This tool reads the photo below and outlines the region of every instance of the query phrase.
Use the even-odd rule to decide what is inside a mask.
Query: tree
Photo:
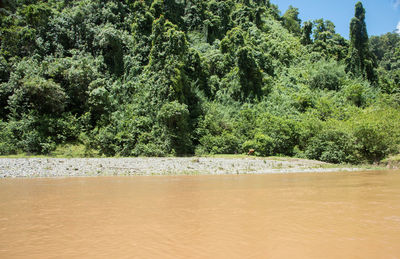
[[[124,52],[124,48],[123,39],[121,39],[121,33],[117,30],[108,24],[107,23],[104,27],[100,28],[96,36],[96,44],[99,48],[104,58],[104,61],[108,68],[111,73],[121,77],[124,71],[124,64],[123,60]]]
[[[196,30],[200,29],[203,25],[203,21],[205,20],[205,16],[206,4],[204,1],[200,0],[188,0],[186,4],[185,9],[185,13],[183,19],[185,25],[188,30]]]
[[[301,28],[300,23],[301,25],[301,19],[297,16],[299,15],[299,11],[298,8],[296,8],[290,5],[288,9],[282,17],[283,19],[283,23],[284,27],[290,31],[290,32],[300,36],[301,33]]]
[[[350,28],[350,50],[348,60],[348,66],[347,70],[356,75],[361,76],[367,79],[372,82],[376,81],[376,76],[375,71],[376,63],[372,54],[369,49],[368,40],[368,35],[365,20],[365,10],[361,2],[358,2],[355,6],[355,17],[351,19]]]
[[[348,44],[346,40],[340,35],[335,32],[335,25],[330,20],[318,19],[312,22],[314,28],[313,32],[314,40],[313,49],[314,51],[323,53],[327,57],[336,59],[337,61],[345,59],[347,55],[348,49]]]
[[[21,13],[24,17],[26,21],[27,25],[34,27],[43,27],[40,29],[45,29],[46,26],[52,14],[52,10],[48,5],[47,3],[41,3],[39,4],[33,4],[26,6],[22,9]]]
[[[398,58],[400,47],[400,34],[396,33],[390,33],[390,32],[380,36],[374,36],[370,38],[369,42],[372,53],[375,55],[380,66],[382,66],[386,70],[394,70],[400,68],[400,59]]]
[[[335,26],[332,21],[322,19],[318,19],[313,22],[314,26],[313,25],[314,29],[313,33],[314,35],[314,41],[321,41],[325,42],[330,39],[332,38],[335,33]]]
[[[301,32],[302,30],[301,43],[304,45],[308,45],[312,43],[311,36],[313,24],[309,21],[304,23]]]
[[[212,42],[216,39],[221,39],[231,27],[232,23],[231,18],[231,13],[233,4],[231,0],[225,1],[220,1],[210,0],[208,4],[207,20],[205,21],[204,28],[206,32],[206,37],[208,42]]]
[[[400,35],[397,33],[389,33],[379,36],[375,36],[371,37],[370,41],[370,46],[372,51],[376,57],[379,65],[377,72],[379,76],[379,84],[380,89],[387,93],[398,93],[400,90]]]
[[[258,66],[257,65],[250,48],[246,47],[239,49],[238,54],[238,61],[237,61],[239,69],[239,74],[241,89],[241,97],[243,100],[247,98],[253,99],[260,96],[262,92],[262,75]]]
[[[150,52],[151,46],[151,41],[150,36],[152,32],[152,26],[154,19],[152,13],[146,10],[148,9],[144,2],[138,1],[133,4],[134,18],[134,22],[132,25],[132,30],[135,46],[132,52],[133,52],[135,58],[137,61],[139,67],[134,69],[137,70],[142,71],[143,67],[147,65],[149,61],[148,58]],[[158,13],[160,12],[158,4],[162,4],[162,3],[155,1],[151,9],[155,15],[159,15]]]

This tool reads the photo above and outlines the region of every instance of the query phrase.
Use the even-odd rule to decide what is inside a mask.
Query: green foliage
[[[35,30],[28,27],[24,27],[16,25],[12,25],[9,27],[2,27],[1,30],[2,39],[1,42],[1,54],[8,59],[15,57],[21,57],[28,56],[36,47],[35,36]]]
[[[214,0],[162,1],[158,0],[124,1],[105,0],[53,1],[20,0],[1,2],[0,17],[0,154],[23,153],[54,154],[73,145],[86,148],[87,152],[110,156],[160,156],[196,154],[246,153],[252,148],[258,156],[280,155],[305,157],[337,163],[375,162],[399,151],[400,137],[399,129],[400,57],[399,36],[394,32],[369,40],[365,23],[365,11],[361,3],[356,4],[355,16],[350,25],[350,42],[336,33],[334,24],[328,20],[320,19],[301,25],[299,10],[291,6],[282,16],[277,6],[266,0]]]
[[[47,80],[40,77],[31,77],[27,78],[24,78],[20,86],[14,86],[14,94],[9,98],[9,102],[10,108],[13,113],[25,113],[32,109],[36,110],[44,114],[61,113],[64,109],[64,105],[66,97],[64,92],[62,88],[51,80]]]
[[[399,110],[388,107],[378,107],[374,109],[368,108],[358,117],[353,119],[352,124],[355,138],[360,145],[359,151],[361,156],[366,160],[370,162],[378,162],[390,154],[393,154],[399,152],[399,148],[400,140],[399,142],[400,130],[400,120],[398,114]]]
[[[314,42],[315,41],[320,41],[325,42],[332,38],[335,33],[335,26],[331,21],[322,19],[318,19],[313,22],[314,31],[313,29]]]
[[[282,17],[283,19],[283,24],[286,29],[287,29],[292,33],[299,35],[301,34],[301,21],[299,17],[299,12],[298,8],[296,8],[290,5],[288,9],[284,14]]]
[[[265,135],[261,133],[257,133],[252,140],[247,140],[249,141],[244,142],[242,146],[243,152],[246,152],[246,150],[254,149],[255,151],[255,155],[262,156],[270,156],[274,154],[273,150],[274,144],[274,139],[269,136]]]
[[[72,52],[75,54],[71,57],[59,58],[51,58],[42,63],[46,76],[52,79],[61,86],[68,97],[66,102],[67,110],[77,114],[83,114],[88,108],[89,93],[90,87],[93,88],[93,82],[105,77],[100,72],[101,69],[99,64],[99,60],[94,59],[92,55],[83,55],[77,52]]]
[[[49,5],[48,3],[34,3],[36,4],[31,4],[23,6],[20,12],[29,27],[30,26],[37,28],[44,29],[43,27],[46,27],[50,17],[51,17],[53,11]]]
[[[302,34],[301,39],[302,44],[304,45],[308,45],[312,43],[311,37],[312,29],[313,24],[310,22],[305,22],[301,30]]]
[[[123,39],[121,39],[120,32],[112,26],[107,23],[103,28],[99,29],[99,31],[95,38],[95,43],[96,41],[95,47],[99,48],[104,58],[104,62],[107,66],[109,71],[114,74],[118,76],[122,75],[124,71],[124,65],[123,61],[124,51],[124,46]]]
[[[294,121],[266,113],[259,116],[256,122],[257,127],[257,131],[262,134],[269,137],[272,141],[271,150],[273,155],[293,155],[293,147],[297,144],[297,140],[296,125]],[[264,143],[269,142],[268,138],[262,137],[262,135],[258,135],[261,140],[262,138]]]
[[[391,94],[400,92],[400,35],[397,33],[388,33],[381,36],[372,36],[369,42],[371,50],[377,59],[379,66],[377,73],[379,78],[379,87],[385,92]]]
[[[162,124],[166,126],[167,133],[171,141],[172,148],[174,149],[177,154],[188,154],[191,150],[191,143],[189,131],[189,122],[188,124],[189,116],[189,112],[187,108],[187,105],[178,103],[177,101],[172,101],[174,102],[165,103],[161,108],[158,114],[158,118]]]
[[[313,22],[314,31],[313,31],[314,41],[312,47],[313,50],[322,54],[328,58],[332,58],[338,61],[343,60],[347,57],[348,53],[348,44],[346,40],[340,35],[335,32],[335,25],[331,21],[322,19],[318,19]]]
[[[51,115],[40,115],[35,112],[31,112],[28,114],[24,114],[20,119],[11,119],[6,126],[6,132],[12,132],[12,137],[5,135],[14,146],[15,149],[22,150],[29,153],[47,154],[56,148],[56,144],[64,143],[70,141],[76,141],[80,131],[80,126],[76,118],[70,114],[64,114],[60,117],[56,117]]]
[[[311,138],[308,142],[305,152],[307,158],[319,160],[332,163],[353,163],[357,161],[357,143],[355,138],[348,130],[343,124],[336,120],[332,120],[324,124],[324,126],[318,134]]]
[[[203,26],[203,30],[205,30],[206,36],[206,40],[211,43],[215,41],[214,40],[223,38],[228,30],[232,27],[232,22],[230,13],[231,13],[234,4],[232,0],[224,1],[218,1],[212,0],[208,2],[208,10],[204,13],[208,16]]]
[[[8,82],[1,85],[3,102],[8,102],[8,108],[13,115],[17,117],[32,110],[36,110],[44,114],[58,114],[64,111],[66,99],[66,95],[62,87],[51,79],[46,79],[41,75],[41,71],[37,68],[38,64],[32,60],[23,60],[17,64],[11,74]]]
[[[203,1],[199,0],[189,0],[191,1],[187,1],[184,12],[184,15],[183,20],[185,24],[185,27],[189,30],[201,30],[203,26],[203,22],[206,18],[207,3]]]
[[[207,135],[205,136],[200,139],[200,145],[196,150],[196,154],[198,155],[211,154],[230,154],[237,153],[239,149],[239,145],[236,137],[230,133],[229,134],[226,130],[220,135],[215,136]]]
[[[13,133],[9,124],[0,120],[0,130],[1,128],[0,135],[0,155],[14,154],[18,151],[17,149],[16,142],[13,136]]]
[[[263,84],[262,74],[256,63],[255,59],[252,55],[251,49],[247,48],[241,48],[238,52],[238,58],[239,76],[240,80],[242,100],[248,98],[253,99],[257,97],[261,96]]]
[[[244,38],[243,31],[238,27],[236,27],[228,32],[226,36],[221,42],[221,52],[224,53],[234,53],[236,52],[236,48],[240,47],[244,45]]]
[[[355,17],[351,20],[350,27],[350,47],[348,61],[348,70],[356,75],[361,76],[367,79],[372,82],[376,81],[376,75],[374,70],[376,66],[374,58],[372,54],[369,49],[368,41],[368,37],[367,30],[365,22],[365,10],[361,2],[358,2],[355,7]]]
[[[244,139],[243,136],[238,137],[238,123],[233,122],[232,118],[235,113],[235,107],[230,105],[228,107],[217,102],[213,102],[205,105],[204,117],[200,120],[196,132],[197,137],[199,140],[199,144],[196,148],[196,154],[205,154],[209,153],[216,154],[231,154],[241,152],[241,144]]]
[[[305,156],[312,159],[316,159],[328,162],[338,163],[377,162],[388,156],[399,152],[399,137],[400,131],[398,114],[398,109],[386,105],[371,107],[353,114],[345,120],[331,119],[325,122],[311,121],[308,119],[302,121],[300,134],[301,142],[300,149],[305,151]],[[321,125],[316,128],[311,125]]]
[[[358,107],[365,107],[369,105],[375,97],[375,93],[371,86],[368,82],[356,80],[346,82],[345,87],[344,85],[342,93],[345,99],[353,105],[357,106]]]
[[[340,88],[342,83],[341,82],[346,76],[344,69],[344,67],[339,65],[335,62],[320,61],[313,64],[313,68],[310,72],[309,85],[313,88],[332,90],[338,91]]]

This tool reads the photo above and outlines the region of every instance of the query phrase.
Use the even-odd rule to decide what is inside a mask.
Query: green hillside
[[[336,33],[334,24],[328,20],[300,21],[298,9],[291,7],[282,14],[269,0],[120,0],[84,0],[80,1],[60,0],[1,0],[0,15],[0,154],[4,155],[25,152],[36,154],[46,154],[67,143],[82,144],[107,156],[149,156],[221,154],[247,153],[250,148],[259,156],[283,155],[314,159],[336,163],[348,163],[377,162],[390,155],[400,153],[400,34],[393,33],[369,38],[364,20],[365,12],[361,3],[356,4],[354,17],[349,23],[350,41]]]

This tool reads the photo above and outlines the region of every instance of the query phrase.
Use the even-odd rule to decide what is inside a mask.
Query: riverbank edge
[[[178,176],[181,175],[239,175],[250,174],[307,173],[348,172],[352,172],[364,170],[383,170],[387,168],[383,167],[366,165],[359,166],[347,165],[338,165],[312,160],[293,158],[271,157],[225,156],[215,157],[175,157],[153,158],[149,157],[129,158],[50,158],[52,157],[8,158],[0,157],[0,178],[43,178],[66,177],[84,177],[107,176],[141,176],[164,175]]]

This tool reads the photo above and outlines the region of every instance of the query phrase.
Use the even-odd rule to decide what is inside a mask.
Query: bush
[[[311,74],[309,84],[313,88],[317,88],[321,89],[334,90],[336,91],[340,89],[341,85],[341,79],[346,77],[345,70],[344,72],[344,67],[340,65],[335,62],[328,62],[323,60],[314,64]]]
[[[172,147],[178,154],[182,154],[189,153],[191,149],[192,144],[191,143],[189,129],[189,112],[186,104],[182,104],[176,101],[172,101],[174,102],[169,102],[163,105],[158,113],[158,117],[162,124],[166,126],[167,132],[167,137],[171,139]]]
[[[30,130],[32,131],[28,131],[23,134],[22,139],[19,144],[23,147],[23,150],[29,153],[36,154],[48,154],[52,151],[56,149],[56,143],[50,138],[52,137],[47,137],[42,134],[38,131]]]
[[[138,156],[160,157],[164,157],[168,155],[158,144],[154,143],[148,143],[146,144],[142,143],[138,143],[135,147],[132,153],[133,155]]]
[[[400,139],[400,123],[399,110],[389,107],[378,107],[372,108],[364,110],[359,116],[352,118],[352,128],[356,140],[359,145],[359,152],[363,159],[369,162],[377,162],[389,155],[397,153],[399,151]]]
[[[12,89],[12,92],[9,98],[8,103],[12,112],[16,115],[23,113],[27,113],[31,110],[36,110],[43,114],[59,114],[64,111],[67,97],[60,85],[51,80],[44,79],[43,77],[35,75],[26,75],[22,78],[18,78],[20,75],[13,75],[12,79],[8,83],[8,89]]]
[[[344,86],[341,94],[342,94],[346,101],[350,102],[349,103],[358,107],[366,107],[375,97],[371,87],[368,82],[366,82],[355,80],[351,80],[353,81],[350,81]]]
[[[294,121],[289,119],[284,118],[275,116],[268,113],[264,113],[259,116],[256,123],[256,130],[259,134],[259,141],[266,142],[264,141],[270,142],[263,138],[262,135],[268,136],[272,141],[272,155],[293,155],[293,148],[297,145],[298,141],[298,135],[296,132],[296,126]]]
[[[80,129],[78,121],[72,114],[64,114],[58,118],[58,117],[47,115],[41,115],[36,112],[31,112],[28,114],[23,114],[21,119],[12,118],[7,124],[6,129],[12,133],[12,138],[8,140],[15,145],[17,149],[26,152],[36,154],[47,154],[56,148],[57,143],[58,144],[74,141],[78,139],[80,133]]]
[[[114,156],[116,153],[117,146],[115,142],[115,131],[109,126],[99,129],[95,129],[99,131],[97,135],[95,135],[94,143],[90,145],[95,147],[99,149],[100,154],[108,156]]]
[[[238,152],[239,150],[240,144],[239,146],[238,140],[234,135],[226,131],[225,131],[220,135],[215,136],[209,135],[203,136],[200,140],[200,145],[196,150],[196,154],[200,155],[205,154],[233,154]]]
[[[0,120],[0,155],[4,155],[15,154],[17,151],[17,147],[16,145],[14,136],[12,131],[7,123]]]
[[[270,137],[260,133],[257,133],[254,138],[253,140],[249,140],[243,143],[242,148],[243,151],[245,152],[251,149],[255,149],[255,155],[260,156],[270,156],[273,154],[274,144],[274,140]]]
[[[332,163],[353,163],[358,161],[357,156],[357,144],[356,139],[348,130],[343,124],[338,121],[331,121],[325,124],[321,132],[310,139],[307,145],[305,153],[306,157],[310,159],[314,159]]]

